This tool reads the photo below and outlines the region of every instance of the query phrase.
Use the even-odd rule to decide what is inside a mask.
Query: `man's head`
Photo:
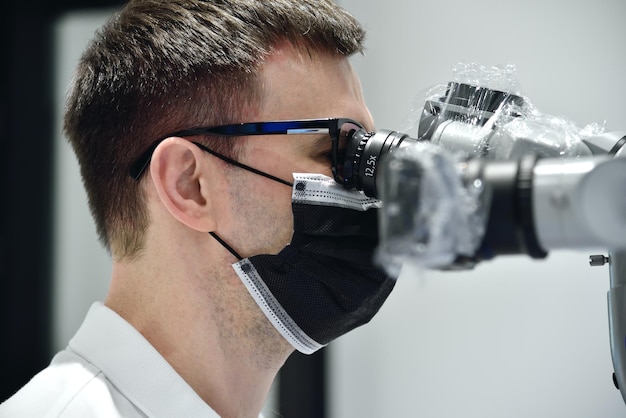
[[[250,121],[260,115],[279,119],[297,104],[315,100],[311,94],[295,91],[291,97],[284,93],[282,101],[268,100],[274,88],[260,72],[262,65],[275,50],[289,48],[312,60],[317,56],[347,56],[362,49],[363,31],[352,17],[327,0],[250,0],[210,1],[188,0],[156,1],[132,0],[125,8],[105,25],[92,42],[81,59],[67,105],[65,130],[78,157],[85,186],[100,237],[116,259],[133,258],[142,249],[149,220],[143,187],[128,174],[129,166],[156,140],[169,133],[188,128]],[[238,147],[233,139],[207,138],[205,143],[224,155],[237,156]],[[311,117],[346,116],[342,115],[307,115]],[[275,82],[280,82],[280,76],[271,78]]]

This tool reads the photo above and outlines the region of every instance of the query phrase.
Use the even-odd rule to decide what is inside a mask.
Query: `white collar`
[[[145,414],[152,417],[190,417],[194,416],[219,417],[198,395],[144,337],[133,327],[115,312],[97,301],[91,307],[81,327],[69,343],[69,347],[98,368],[116,388]]]

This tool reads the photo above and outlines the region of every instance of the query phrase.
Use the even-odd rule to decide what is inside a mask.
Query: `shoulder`
[[[63,351],[57,354],[49,366],[32,378],[30,382],[0,406],[0,418],[9,417],[13,418],[30,417],[68,418],[75,417],[87,418],[96,417],[140,417],[144,416],[120,393],[111,384],[101,371],[81,357],[70,351]]]

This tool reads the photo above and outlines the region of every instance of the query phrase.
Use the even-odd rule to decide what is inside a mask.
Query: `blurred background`
[[[546,260],[535,261],[522,257],[503,257],[480,265],[470,272],[445,273],[405,268],[391,297],[371,323],[348,334],[313,356],[292,355],[278,380],[266,407],[265,417],[432,417],[622,417],[626,406],[613,384],[606,299],[609,286],[608,267],[588,267],[588,254],[603,252],[599,250],[552,252]],[[0,346],[0,400],[10,396],[67,344],[93,301],[104,299],[110,272],[108,256],[98,243],[86,203],[74,157],[59,131],[66,89],[79,56],[94,31],[123,2],[100,0],[16,5],[1,17],[2,47],[0,122],[2,204],[0,208],[0,324],[3,337]],[[515,65],[521,90],[543,113],[569,118],[581,126],[597,121],[608,130],[626,130],[626,55],[624,51],[626,4],[621,0],[500,0],[430,2],[393,0],[374,2],[343,0],[338,2],[356,16],[368,31],[367,52],[353,59],[378,128],[399,129],[415,99],[424,89],[450,81],[454,64]]]

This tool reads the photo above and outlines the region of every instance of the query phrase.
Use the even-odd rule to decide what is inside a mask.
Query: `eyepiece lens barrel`
[[[354,132],[347,145],[345,159],[342,170],[343,175],[342,179],[345,187],[364,191],[367,196],[379,198],[377,186],[378,181],[378,172],[383,160],[391,153],[400,148],[417,142],[418,141],[405,134],[394,131],[382,130],[374,132],[368,132],[362,129]]]

